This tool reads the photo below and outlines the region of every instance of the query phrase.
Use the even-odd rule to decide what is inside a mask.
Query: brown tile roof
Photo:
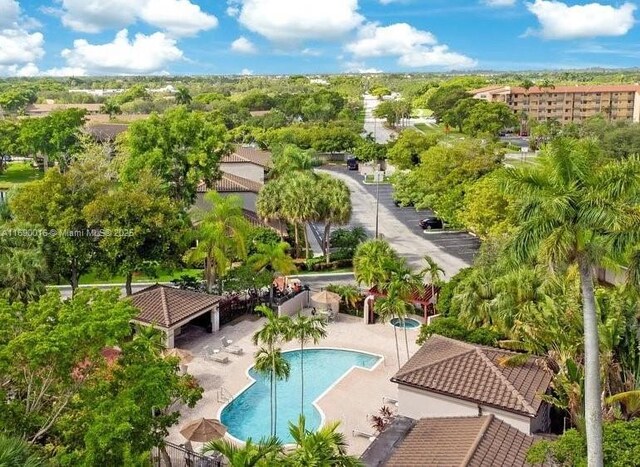
[[[218,296],[156,284],[139,291],[128,297],[141,312],[135,317],[139,321],[165,328],[170,328],[174,325],[190,317],[195,317],[203,311],[209,309],[222,299]]]
[[[495,91],[493,92],[499,91],[503,91],[507,90],[507,92],[509,88],[503,85],[491,85],[493,86],[488,86],[476,89],[469,91],[470,94],[487,93],[485,92]]]
[[[92,124],[85,127],[86,131],[98,141],[101,142],[113,141],[120,133],[122,133],[128,129],[128,124]]]
[[[252,225],[257,226],[262,226],[271,228],[275,231],[280,235],[284,237],[288,236],[287,224],[283,221],[275,219],[271,220],[264,220],[259,217],[255,212],[245,209],[243,209],[244,216]]]
[[[431,418],[421,419],[393,452],[386,463],[382,464],[390,467],[433,466],[492,467],[500,466],[519,467],[530,465],[526,463],[526,452],[536,439],[527,435],[491,414],[479,417]]]
[[[220,193],[249,192],[255,193],[257,194],[263,186],[263,184],[259,182],[228,173],[223,172],[220,180],[216,181],[213,189]],[[206,193],[209,189],[204,181],[201,181],[197,188],[197,193]]]
[[[270,152],[264,151],[248,146],[236,146],[233,153],[223,157],[221,161],[223,163],[250,163],[267,168],[272,166],[272,156]]]
[[[532,356],[524,365],[512,367],[504,367],[500,365],[500,359],[518,354],[504,350],[470,344],[433,334],[392,379],[393,382],[474,402],[533,417],[537,414],[542,402],[539,396],[547,391],[553,375],[538,366]]]

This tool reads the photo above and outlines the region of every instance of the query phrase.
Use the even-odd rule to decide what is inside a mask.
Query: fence
[[[289,299],[279,304],[278,309],[278,315],[281,316],[285,315],[290,316],[296,314],[304,308],[309,306],[309,290],[302,290],[301,292]]]
[[[153,448],[151,455],[153,467],[224,467],[221,458],[215,458],[203,455],[185,448],[185,447],[168,442],[165,442],[165,448],[168,458],[162,454],[159,448]]]

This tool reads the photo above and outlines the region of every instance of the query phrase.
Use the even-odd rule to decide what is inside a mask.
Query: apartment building
[[[630,85],[612,85],[533,87],[528,89],[521,87],[498,86],[488,87],[471,91],[472,97],[493,102],[502,102],[508,105],[519,117],[526,114],[530,121],[542,121],[554,119],[562,123],[576,122],[578,123],[595,115],[600,114],[611,121],[625,121],[640,122],[640,84]]]

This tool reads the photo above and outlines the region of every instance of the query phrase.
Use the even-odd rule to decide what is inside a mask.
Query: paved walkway
[[[327,337],[317,347],[334,347],[365,351],[381,355],[385,358],[373,371],[355,369],[318,400],[318,405],[325,414],[327,421],[341,421],[340,430],[345,434],[350,453],[359,456],[370,443],[369,439],[352,435],[354,429],[374,434],[366,415],[376,414],[383,404],[383,395],[397,399],[397,386],[389,381],[398,369],[393,328],[390,324],[364,325],[361,318],[340,314],[337,321],[329,324]],[[251,381],[245,372],[253,363],[253,355],[258,348],[251,343],[252,334],[262,326],[264,319],[252,320],[248,318],[233,325],[224,326],[218,334],[209,334],[195,330],[190,331],[190,335],[176,338],[176,346],[189,350],[196,356],[188,366],[188,372],[196,377],[205,390],[202,398],[193,409],[179,406],[182,416],[179,423],[171,429],[168,439],[178,444],[185,442],[178,430],[188,421],[199,417],[216,418],[224,402],[217,397],[221,387],[224,394],[238,395]],[[224,336],[245,350],[242,356],[229,355],[230,363],[223,364],[205,360],[203,356],[205,345],[220,347],[220,336]],[[415,340],[418,330],[408,330],[410,356],[418,349]],[[403,334],[398,332],[402,365],[407,360]],[[284,350],[298,349],[296,342],[284,345]]]
[[[389,242],[396,251],[406,258],[411,266],[417,269],[425,266],[423,259],[424,255],[428,254],[436,261],[445,272],[445,279],[449,279],[461,269],[470,266],[471,261],[454,255],[429,240],[427,235],[419,235],[397,219],[389,208],[380,203],[379,210],[379,234]],[[344,181],[350,189],[352,194],[351,199],[353,208],[351,225],[357,224],[363,226],[372,237],[375,232],[375,214],[376,198],[361,183],[344,173],[319,169],[320,170]],[[419,216],[416,212],[416,225]],[[444,235],[456,235],[454,234],[440,234]]]

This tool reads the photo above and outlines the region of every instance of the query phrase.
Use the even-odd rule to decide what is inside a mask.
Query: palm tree
[[[27,303],[36,299],[45,292],[45,287],[42,279],[44,264],[41,252],[36,249],[25,249],[17,248],[5,255],[0,255],[0,294],[10,302],[18,302]]]
[[[330,261],[329,239],[332,225],[342,225],[348,223],[351,217],[352,208],[350,194],[350,190],[344,182],[327,175],[322,175],[319,180],[317,196],[321,201],[321,206],[318,212],[317,220],[325,222],[322,248],[324,252],[327,265]]]
[[[346,454],[347,443],[342,433],[336,432],[340,422],[332,422],[315,431],[306,429],[305,416],[301,415],[297,425],[289,421],[289,431],[296,445],[295,449],[282,459],[281,465],[298,466],[309,466],[358,467],[363,465],[359,459]]]
[[[266,271],[270,271],[275,279],[277,274],[290,275],[296,271],[295,263],[291,257],[287,252],[290,247],[288,243],[283,242],[277,243],[261,243],[256,246],[256,253],[249,258],[248,262],[256,272]],[[271,283],[270,290],[270,304],[273,304],[273,286]]]
[[[271,403],[271,432],[272,436],[277,436],[277,380],[288,379],[290,372],[290,364],[283,356],[280,348],[263,348],[258,349],[255,355],[255,363],[254,367],[257,372],[264,375],[269,375],[270,379]]]
[[[34,452],[33,446],[21,439],[0,434],[0,466],[7,467],[13,466],[32,467],[40,467],[45,465],[44,459]]]
[[[247,238],[251,228],[250,224],[244,217],[242,209],[243,202],[241,198],[235,195],[224,197],[213,190],[205,195],[205,199],[212,205],[212,209],[204,213],[198,213],[201,219],[196,232],[197,246],[185,254],[187,261],[195,262],[204,261],[207,293],[211,293],[218,276],[224,274],[232,266],[232,261],[236,258],[244,259],[247,255]]]
[[[243,467],[266,466],[272,465],[276,457],[284,451],[281,442],[274,436],[260,440],[256,445],[251,438],[247,439],[244,446],[239,446],[224,439],[219,439],[210,441],[203,446],[202,452],[206,454],[211,453],[221,453],[228,461],[228,465],[235,467]]]
[[[187,105],[187,106],[192,102],[192,98],[187,88],[183,87],[179,87],[176,92],[175,99],[176,103],[180,105]]]
[[[519,213],[519,227],[512,241],[512,249],[518,259],[527,260],[536,257],[555,268],[578,265],[580,276],[584,332],[585,374],[585,410],[588,460],[589,466],[603,466],[601,389],[598,333],[598,319],[595,300],[593,270],[596,266],[616,264],[629,259],[628,253],[638,242],[637,226],[640,222],[637,206],[640,170],[638,159],[619,161],[604,161],[596,142],[568,140],[559,138],[547,145],[535,165],[508,170],[504,186],[505,192],[519,197],[523,204]],[[638,263],[631,261],[629,279],[639,278]]]
[[[428,274],[430,279],[431,293],[432,298],[434,305],[434,312],[435,310],[436,299],[435,296],[435,287],[440,285],[442,282],[442,278],[441,274],[445,272],[429,255],[425,255],[423,258],[427,265],[426,267],[421,270],[420,274],[423,276]]]
[[[390,261],[397,260],[398,256],[386,241],[379,239],[375,239],[360,244],[357,248],[353,258],[355,280],[360,284],[365,284],[369,286],[374,286],[380,289],[390,281],[390,272],[387,268]]]
[[[390,320],[399,316],[406,316],[407,304],[398,296],[394,290],[392,290],[387,292],[386,296],[376,298],[374,305],[374,309],[384,323],[389,322]],[[398,339],[397,334],[397,327],[393,325],[394,332],[398,369],[400,369],[400,356]]]
[[[266,321],[262,328],[255,333],[252,338],[254,345],[265,344],[267,348],[262,348],[255,354],[255,368],[259,373],[270,375],[271,405],[271,415],[272,435],[276,435],[277,417],[277,379],[286,379],[289,377],[290,369],[289,363],[282,357],[281,350],[275,346],[280,342],[286,342],[292,339],[292,332],[291,319],[287,316],[278,316],[270,308],[261,305],[255,308],[265,316]]]
[[[316,316],[309,317],[299,314],[291,323],[291,335],[300,342],[301,383],[301,414],[304,415],[304,343],[310,341],[317,345],[319,341],[327,336],[326,325],[326,321]]]

